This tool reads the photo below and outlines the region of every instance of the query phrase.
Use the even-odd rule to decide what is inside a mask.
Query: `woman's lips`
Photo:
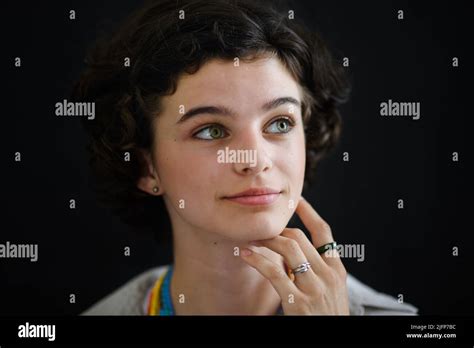
[[[282,192],[278,193],[275,193],[259,195],[242,196],[238,197],[226,197],[225,199],[238,203],[245,205],[268,205],[272,203],[278,199],[281,193]]]

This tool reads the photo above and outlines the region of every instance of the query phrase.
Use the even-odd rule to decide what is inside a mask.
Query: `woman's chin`
[[[242,239],[249,241],[268,239],[274,238],[281,234],[286,226],[286,224],[278,223],[271,221],[266,223],[262,222],[255,224],[246,223],[239,226],[239,230],[234,232],[243,238]]]

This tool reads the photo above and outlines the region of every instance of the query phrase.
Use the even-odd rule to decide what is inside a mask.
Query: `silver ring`
[[[292,273],[295,274],[304,273],[308,271],[311,267],[310,263],[308,262],[304,262],[292,270]]]

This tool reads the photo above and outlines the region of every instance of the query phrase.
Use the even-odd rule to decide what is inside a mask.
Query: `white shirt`
[[[96,303],[91,307],[80,315],[147,315],[148,296],[151,289],[159,277],[168,269],[167,265],[150,269],[138,275]],[[350,315],[418,315],[418,309],[412,305],[407,303],[401,303],[395,298],[387,294],[381,293],[364,284],[348,273],[347,281]]]

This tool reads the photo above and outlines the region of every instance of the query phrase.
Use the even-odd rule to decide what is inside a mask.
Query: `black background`
[[[353,90],[351,99],[342,109],[344,124],[343,136],[337,148],[320,164],[313,187],[304,194],[331,227],[338,243],[365,244],[365,261],[343,260],[349,272],[370,286],[394,296],[403,294],[404,300],[417,306],[422,314],[472,314],[474,309],[472,277],[473,247],[469,193],[472,189],[467,172],[472,150],[467,147],[472,89],[468,79],[469,49],[472,44],[467,6],[460,2],[414,3],[394,1],[363,3],[348,1],[292,1],[290,7],[310,28],[321,32],[337,58],[349,57]],[[67,98],[73,82],[82,68],[85,51],[99,33],[127,15],[140,2],[108,0],[2,4],[2,44],[3,94],[1,132],[5,142],[2,147],[3,201],[0,243],[39,243],[39,258],[36,263],[25,259],[0,259],[0,315],[33,314],[77,314],[134,276],[151,267],[171,262],[171,254],[167,247],[156,245],[151,235],[137,234],[99,206],[87,185],[87,160],[85,154],[85,137],[77,117],[55,117],[54,104]],[[379,115],[380,102],[389,100],[421,103],[421,120],[401,117],[384,118]],[[14,57],[22,57],[22,68],[14,68]],[[460,66],[454,69],[451,64],[452,57],[458,57]],[[342,162],[343,151],[350,152],[350,162]],[[76,199],[77,209],[69,210],[69,199]],[[459,152],[460,162],[451,161],[453,151]],[[397,209],[397,199],[404,199],[405,209]],[[405,20],[397,20],[398,9],[404,10]],[[14,162],[14,154],[21,151],[22,162]],[[131,256],[124,256],[124,246],[131,246]],[[459,247],[459,257],[452,256],[453,245]],[[76,20],[69,20],[70,9],[76,10]],[[71,292],[76,295],[76,304],[68,303]],[[291,222],[302,227],[297,220]]]

